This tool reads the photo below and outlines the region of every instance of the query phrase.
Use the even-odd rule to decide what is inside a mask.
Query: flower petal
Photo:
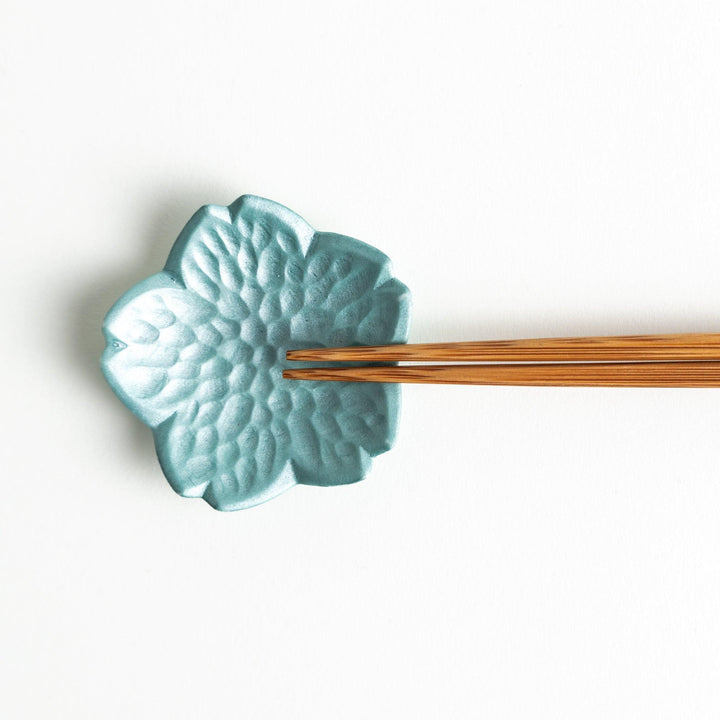
[[[198,386],[199,378],[188,371],[187,364],[181,361],[186,352],[196,350],[199,344],[193,328],[201,327],[215,315],[214,307],[195,294],[178,286],[171,276],[163,272],[144,280],[123,296],[108,313],[103,328],[107,342],[102,361],[103,372],[112,387],[130,409],[150,426],[156,426],[176,411]]]
[[[291,319],[291,340],[295,347],[315,345],[377,344],[407,341],[410,300],[409,292],[405,285],[393,278],[389,258],[377,249],[353,238],[330,233],[316,233],[307,254],[304,288],[304,302]],[[292,287],[283,291],[282,300],[291,295]]]
[[[216,306],[221,314],[227,318],[244,320],[248,309],[255,312],[268,292],[278,294],[284,282],[286,266],[295,267],[310,244],[314,231],[305,221],[288,209],[274,202],[253,196],[243,196],[228,207],[208,205],[200,209],[187,224],[173,247],[165,267],[166,271],[177,274],[185,285]],[[239,299],[242,317],[235,317]]]
[[[203,497],[217,510],[234,510],[249,507],[270,499],[283,492],[296,481],[286,453],[287,443],[282,436],[278,437],[276,427],[257,418],[252,419],[253,401],[251,396],[245,394],[234,396],[224,403],[199,407],[190,403],[179,413],[167,419],[154,432],[157,453],[164,472],[174,490],[185,497]]]
[[[296,389],[291,391],[294,409],[289,415],[288,426],[292,440],[291,452],[297,483],[325,486],[352,483],[361,480],[369,468],[371,458],[389,449],[394,441],[399,412],[400,390],[398,385],[370,383],[303,383],[301,388],[297,382]]]

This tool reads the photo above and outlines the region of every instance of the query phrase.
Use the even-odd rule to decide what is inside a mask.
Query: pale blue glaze
[[[103,327],[107,345],[100,364],[109,383],[128,408],[152,428],[160,464],[171,486],[184,497],[202,497],[216,509],[237,510],[265,502],[297,483],[328,486],[356,482],[364,477],[374,456],[392,447],[399,413],[399,385],[294,381],[282,379],[282,368],[301,364],[286,362],[285,353],[289,348],[407,342],[410,302],[408,288],[392,277],[389,259],[377,249],[346,236],[314,231],[301,217],[275,202],[245,195],[227,207],[205,206],[192,217],[174,244],[164,270],[138,283],[110,309]]]

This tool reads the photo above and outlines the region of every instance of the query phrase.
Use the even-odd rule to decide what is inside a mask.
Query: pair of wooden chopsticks
[[[309,362],[446,362],[463,363],[399,366],[361,366],[336,368],[316,367],[284,370],[283,377],[288,379],[369,382],[544,386],[627,387],[720,387],[720,333],[700,334],[588,337],[423,344],[406,344],[333,348],[300,349],[287,352],[287,360]]]

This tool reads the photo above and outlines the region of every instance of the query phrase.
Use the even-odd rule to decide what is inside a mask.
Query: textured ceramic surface
[[[399,385],[306,382],[282,379],[282,369],[301,364],[285,362],[285,350],[300,347],[406,342],[409,319],[408,288],[392,277],[388,258],[375,248],[345,236],[314,231],[302,218],[276,202],[244,195],[228,207],[206,206],[193,216],[176,241],[163,271],[144,280],[127,292],[109,311],[103,327],[107,343],[101,366],[109,383],[128,408],[152,428],[160,464],[173,489],[186,497],[202,497],[216,509],[233,510],[252,506],[272,498],[297,483],[328,486],[355,482],[365,477],[371,458],[392,446],[399,412]]]

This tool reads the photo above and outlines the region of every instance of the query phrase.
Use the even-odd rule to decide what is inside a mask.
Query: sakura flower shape
[[[347,236],[314,231],[301,217],[275,202],[245,195],[227,207],[206,205],[191,218],[172,248],[164,270],[134,285],[109,311],[103,329],[107,344],[100,364],[110,385],[131,411],[152,428],[160,465],[174,490],[186,497],[200,497],[219,510],[238,510],[269,500],[297,483],[326,486],[356,482],[365,476],[372,458],[392,447],[399,413],[399,387],[395,385],[294,381],[281,378],[288,348],[406,342],[410,302],[408,289],[391,275],[389,258],[374,248]]]

